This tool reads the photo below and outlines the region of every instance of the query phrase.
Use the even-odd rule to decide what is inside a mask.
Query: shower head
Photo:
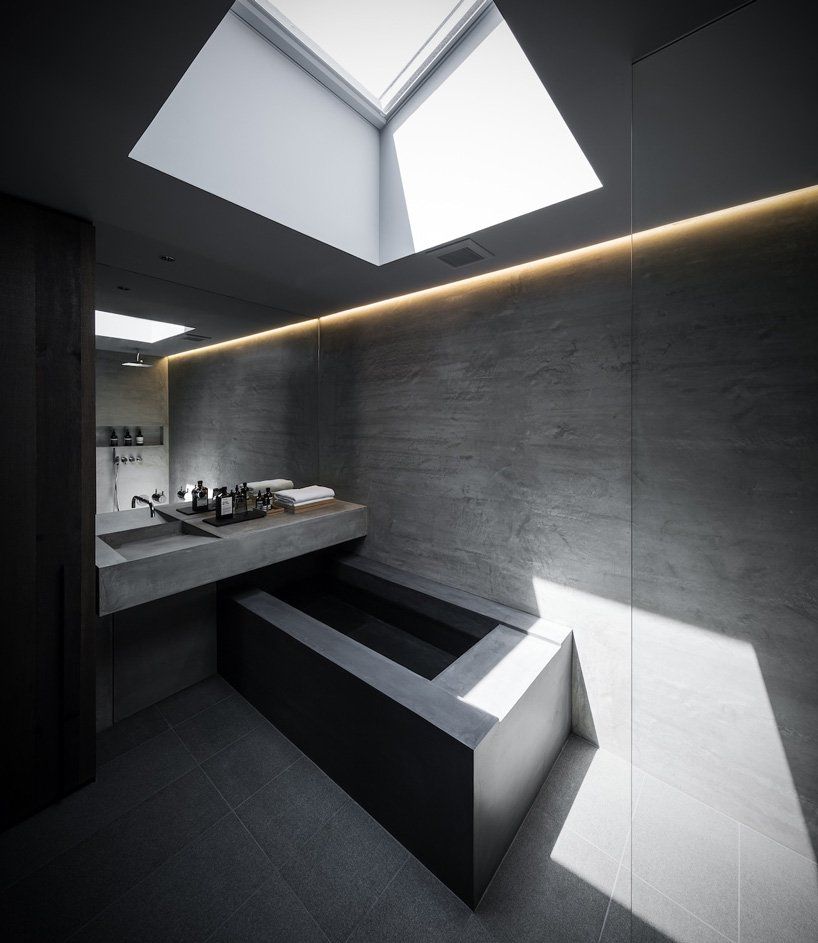
[[[142,355],[141,352],[137,351],[135,360],[131,361],[123,362],[121,365],[125,367],[136,367],[151,368],[153,364],[144,362],[142,359]]]

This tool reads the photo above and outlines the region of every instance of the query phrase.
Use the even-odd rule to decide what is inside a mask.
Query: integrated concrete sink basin
[[[201,521],[193,521],[172,507],[156,508],[156,516],[151,518],[146,507],[96,515],[97,613],[104,616],[322,549],[366,535],[366,507],[336,500],[332,505],[297,514],[275,514],[217,529]]]
[[[164,523],[153,524],[103,535],[99,538],[126,560],[133,560],[151,557],[208,543],[220,537],[218,533],[209,534],[186,522],[167,518]]]

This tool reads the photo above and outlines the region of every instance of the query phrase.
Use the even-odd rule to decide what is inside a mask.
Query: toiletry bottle
[[[208,509],[208,490],[203,484],[202,480],[198,480],[196,488],[193,489],[192,496],[192,509],[194,512],[205,511]]]
[[[141,430],[138,426],[136,430],[135,443],[138,446],[142,446],[144,443],[144,438]]]
[[[123,441],[124,447],[130,447],[132,444],[132,438],[130,432],[128,428],[126,428],[124,433],[124,437]]]
[[[246,503],[246,497],[242,492],[239,485],[235,485],[234,513],[241,513],[247,510]]]
[[[220,520],[232,518],[234,516],[233,509],[233,494],[228,494],[226,486],[220,489],[216,496],[216,517]]]
[[[273,496],[270,487],[267,487],[264,497],[265,506],[267,510],[271,509],[273,505]]]
[[[110,446],[114,447],[114,448],[118,447],[119,441],[118,436],[116,430],[112,427],[110,438]]]

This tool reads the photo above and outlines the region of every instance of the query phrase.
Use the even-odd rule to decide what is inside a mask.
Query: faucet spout
[[[131,504],[132,508],[136,508],[138,502],[145,504],[149,507],[151,518],[155,517],[155,510],[153,502],[143,495],[134,495]]]

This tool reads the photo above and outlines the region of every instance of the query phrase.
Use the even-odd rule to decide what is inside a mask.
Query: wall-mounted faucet
[[[138,502],[143,503],[149,506],[150,510],[150,514],[151,518],[155,517],[155,510],[153,502],[149,499],[141,495],[134,495],[132,499],[132,508],[136,508]]]

